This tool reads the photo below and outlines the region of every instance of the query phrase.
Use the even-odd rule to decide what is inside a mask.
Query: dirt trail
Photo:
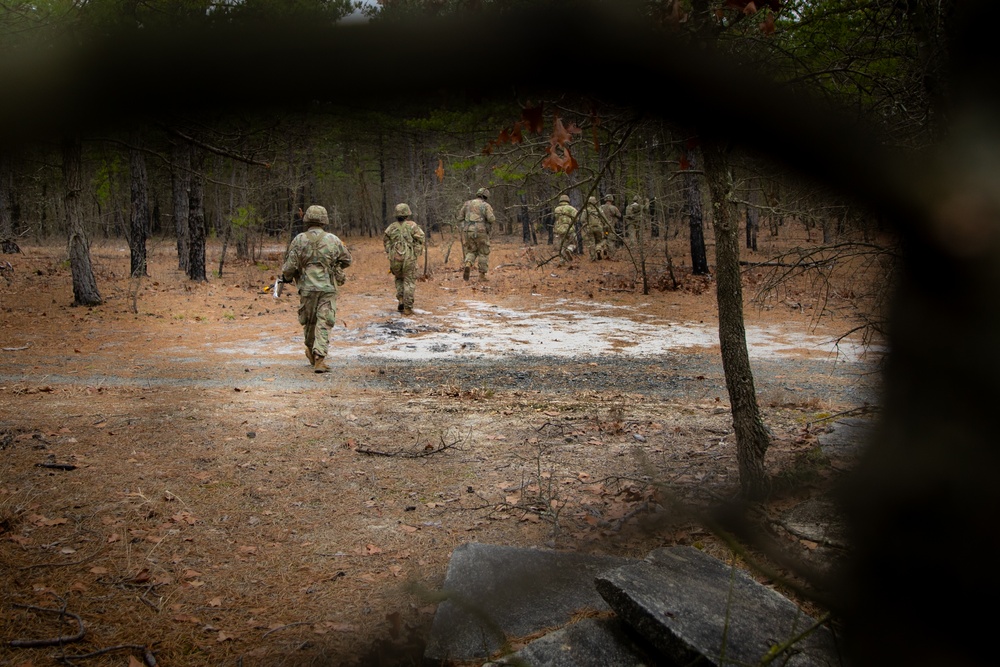
[[[306,365],[292,294],[275,303],[264,290],[274,278],[279,248],[257,262],[228,267],[223,278],[193,286],[178,273],[168,243],[152,248],[150,279],[128,280],[128,255],[120,246],[95,244],[94,259],[105,306],[73,309],[63,249],[26,247],[9,282],[0,282],[0,575],[7,605],[0,610],[0,637],[53,636],[53,620],[8,603],[67,608],[85,621],[89,634],[69,654],[121,644],[153,645],[162,665],[339,663],[403,664],[417,654],[435,605],[417,591],[438,586],[453,547],[470,540],[637,555],[659,546],[691,543],[721,555],[725,548],[680,508],[728,498],[737,486],[734,442],[714,334],[714,295],[695,279],[683,290],[644,296],[621,290],[631,271],[624,262],[582,263],[573,269],[536,268],[519,244],[496,242],[490,283],[464,282],[456,264],[443,265],[440,245],[431,247],[431,279],[418,282],[416,316],[400,319],[377,239],[349,240],[355,262],[340,300],[333,373],[317,376]],[[838,317],[817,325],[804,290],[792,304],[746,311],[758,392],[774,441],[767,458],[779,492],[766,509],[775,513],[823,489],[837,468],[817,453],[815,438],[831,415],[875,402],[874,361],[856,359],[856,348],[844,344],[839,358],[828,342],[852,325],[850,302],[831,303]],[[1,645],[0,664],[50,664],[56,649],[34,653]],[[811,546],[790,538],[788,549],[808,560]],[[87,664],[121,664],[121,654]]]

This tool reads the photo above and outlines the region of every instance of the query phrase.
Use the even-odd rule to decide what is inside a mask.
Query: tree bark
[[[73,137],[62,140],[62,167],[65,191],[64,198],[64,207],[68,232],[68,249],[71,271],[75,306],[99,306],[103,301],[98,290],[92,267],[89,244],[83,225],[80,199],[82,190],[82,150],[79,138]]]
[[[737,448],[737,456],[742,494],[747,499],[758,499],[766,495],[768,488],[764,459],[770,440],[760,414],[747,347],[743,311],[743,300],[739,259],[739,235],[737,211],[732,195],[733,183],[724,148],[713,141],[703,143],[706,179],[710,190],[715,219],[717,301],[719,316],[719,338],[725,378],[730,401]]]
[[[748,195],[748,199],[749,203],[746,207],[746,248],[757,252],[758,246],[759,218],[759,209],[757,205],[759,198],[759,190],[757,186],[757,179],[751,179]]]
[[[178,260],[178,269],[187,272],[190,259],[190,235],[188,226],[189,206],[190,163],[191,149],[187,144],[179,143],[174,145],[171,165],[172,203],[176,235],[176,244]]]
[[[10,156],[5,153],[0,155],[0,240],[7,240],[12,238],[14,233],[12,212],[13,206],[13,171]]]
[[[141,137],[137,132],[132,134],[132,145],[129,151],[130,169],[130,273],[132,277],[147,276],[147,262],[146,243],[149,226],[148,181],[145,159],[140,149]]]
[[[192,147],[191,165],[192,169],[189,193],[189,208],[188,219],[190,234],[189,259],[187,274],[190,280],[207,282],[206,263],[206,238],[205,215],[203,198],[204,194],[204,177],[203,173],[204,155],[199,149]]]
[[[685,186],[683,190],[689,221],[690,248],[692,267],[692,274],[697,275],[708,275],[709,271],[704,236],[704,229],[702,197],[698,176],[694,171],[695,167],[695,156],[693,150],[686,155],[689,165],[684,175]]]

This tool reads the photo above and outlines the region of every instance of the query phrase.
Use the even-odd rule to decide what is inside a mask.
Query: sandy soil
[[[284,246],[268,247],[256,263],[227,261],[222,276],[193,285],[178,270],[170,241],[150,243],[150,278],[128,279],[128,251],[121,242],[94,243],[93,257],[104,306],[74,309],[64,248],[23,246],[0,282],[0,598],[0,665],[57,664],[56,657],[122,647],[87,661],[91,665],[141,664],[146,646],[161,665],[416,664],[451,549],[469,540],[641,556],[660,545],[695,544],[722,556],[728,552],[688,511],[732,496],[737,487],[734,441],[715,337],[714,284],[676,267],[681,289],[643,295],[634,289],[634,270],[626,260],[538,266],[550,249],[496,239],[489,283],[462,281],[457,252],[438,236],[428,252],[429,278],[418,282],[415,315],[401,318],[379,241],[346,238],[355,260],[339,302],[333,374],[312,374],[303,353],[294,293],[275,301],[268,292]],[[875,359],[852,340],[831,342],[856,324],[857,304],[833,294],[824,317],[809,283],[792,284],[761,308],[747,306],[748,335],[765,420],[775,437],[767,458],[777,491],[765,510],[776,513],[824,489],[839,467],[818,455],[814,439],[832,416],[876,402]],[[9,640],[53,638],[77,632],[75,619],[37,608],[75,613],[87,630],[81,642],[35,648],[10,647]],[[816,546],[789,541],[789,549],[806,559]],[[213,246],[209,266],[218,269],[219,248]],[[748,300],[756,277],[747,273]]]

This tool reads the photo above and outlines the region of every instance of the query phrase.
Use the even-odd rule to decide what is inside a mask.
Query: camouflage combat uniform
[[[640,202],[637,195],[627,207],[624,215],[626,235],[629,242],[634,244],[639,233],[643,226],[643,217],[644,213],[643,206]]]
[[[344,282],[343,269],[351,264],[352,258],[344,243],[335,235],[322,229],[328,222],[327,210],[321,206],[310,206],[303,219],[308,229],[294,237],[288,249],[282,269],[283,280],[297,282],[300,303],[298,314],[299,323],[303,326],[306,355],[317,373],[329,371],[325,361],[328,352],[330,328],[335,327],[338,286]]]
[[[485,280],[488,269],[488,261],[490,250],[490,241],[489,236],[495,220],[494,212],[487,200],[490,194],[487,188],[480,188],[477,192],[477,198],[464,202],[458,213],[458,223],[462,232],[462,239],[464,254],[464,265],[463,278],[468,281],[471,267],[478,262],[479,275],[481,280]]]
[[[407,315],[411,314],[414,301],[417,267],[417,260],[423,252],[425,237],[423,230],[410,218],[411,210],[406,203],[397,204],[395,211],[396,220],[386,228],[383,239],[385,251],[390,262],[390,271],[395,278],[396,297],[398,301],[398,310]]]
[[[605,203],[600,206],[601,210],[609,226],[608,236],[611,240],[611,244],[617,248],[622,246],[624,234],[623,221],[622,213],[613,203],[614,199],[612,195],[608,194],[604,198]]]
[[[565,261],[571,261],[574,247],[570,239],[573,231],[574,222],[578,213],[577,209],[569,204],[569,197],[566,195],[561,195],[559,199],[559,205],[554,209],[555,223],[554,230],[556,241],[558,245],[560,258]]]
[[[597,261],[607,256],[607,232],[608,224],[598,206],[596,197],[590,196],[581,216],[582,221],[586,228],[590,242],[589,255],[591,261]]]

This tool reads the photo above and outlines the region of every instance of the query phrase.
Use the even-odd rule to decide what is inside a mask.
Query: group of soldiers
[[[559,205],[553,210],[555,243],[558,247],[558,254],[562,262],[571,262],[576,249],[574,241],[577,220],[579,220],[581,235],[589,249],[589,257],[592,262],[609,258],[613,248],[623,246],[627,240],[634,242],[637,231],[641,226],[641,218],[646,209],[636,195],[623,213],[615,204],[613,195],[607,193],[603,199],[603,203],[598,205],[596,196],[591,196],[581,211],[571,205],[569,196],[563,193],[559,198]]]
[[[329,222],[327,210],[323,206],[313,205],[301,216],[307,229],[292,240],[285,257],[279,282],[296,282],[300,299],[298,318],[303,327],[306,355],[315,372],[324,373],[330,370],[326,362],[330,330],[335,326],[339,286],[345,283],[344,269],[351,265],[352,257],[344,243],[334,234],[325,230]],[[623,214],[615,205],[613,195],[605,195],[603,204],[599,206],[596,197],[591,196],[581,212],[572,206],[568,195],[562,194],[554,211],[554,229],[561,261],[570,262],[575,249],[574,238],[578,219],[586,237],[591,261],[609,258],[612,244],[621,246],[625,235],[633,239],[643,209],[637,196]],[[412,211],[407,203],[398,203],[394,210],[394,221],[388,225],[383,236],[384,249],[389,263],[389,272],[394,276],[398,311],[406,315],[412,315],[417,274],[417,260],[424,250],[425,233],[412,218]],[[489,201],[490,191],[484,187],[478,190],[475,197],[462,203],[456,218],[463,246],[463,279],[468,282],[473,267],[477,268],[480,281],[488,281],[490,237],[496,218]]]

